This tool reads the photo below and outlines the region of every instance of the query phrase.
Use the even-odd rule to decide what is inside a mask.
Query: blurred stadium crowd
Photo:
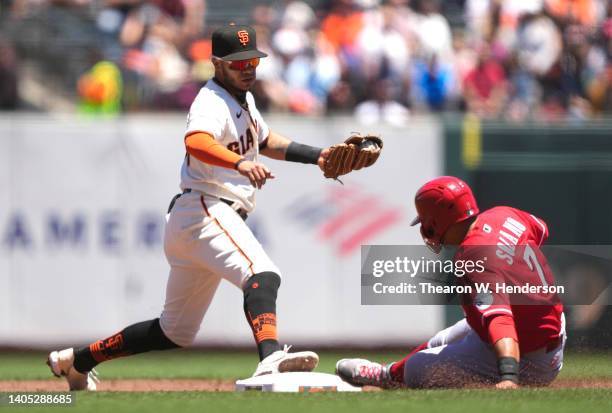
[[[259,65],[255,91],[260,109],[305,114],[354,113],[364,123],[386,122],[398,125],[406,124],[412,114],[424,112],[469,111],[485,118],[512,120],[586,120],[612,113],[612,0],[326,0],[300,1],[176,0],[0,0],[0,109],[57,110],[76,106],[85,112],[108,113],[160,110],[185,110],[203,83],[212,76],[210,34],[218,25],[232,21],[252,24],[257,30],[259,47],[270,55]]]

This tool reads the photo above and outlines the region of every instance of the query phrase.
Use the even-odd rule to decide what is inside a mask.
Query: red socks
[[[395,381],[402,383],[404,382],[404,367],[406,362],[416,353],[422,350],[427,349],[428,342],[425,342],[414,349],[405,357],[401,360],[393,363],[389,371],[391,378]]]

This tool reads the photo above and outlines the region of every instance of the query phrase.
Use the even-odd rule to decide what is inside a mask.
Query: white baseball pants
[[[482,341],[476,332],[469,325],[465,318],[453,325],[439,332],[428,341],[428,348],[414,354],[406,363],[404,369],[404,379],[407,386],[413,388],[448,387],[460,387],[468,385],[491,384],[498,382],[497,358],[492,346]],[[562,321],[562,339],[558,347],[548,352],[543,349],[521,355],[519,376],[520,384],[529,385],[548,385],[555,379],[562,367],[563,361],[563,353],[566,339],[564,315]]]
[[[160,326],[166,336],[179,346],[189,346],[193,341],[221,280],[225,279],[241,289],[250,276],[261,272],[270,271],[280,275],[280,271],[268,256],[259,242],[239,215],[229,206],[217,198],[193,191],[180,196],[167,216],[164,239],[164,250],[171,268],[167,284],[165,305],[160,318]]]

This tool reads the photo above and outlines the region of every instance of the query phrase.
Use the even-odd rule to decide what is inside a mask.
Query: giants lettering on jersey
[[[520,238],[526,230],[526,227],[518,221],[510,217],[507,217],[499,232],[496,253],[497,257],[506,261],[508,265],[512,265],[514,261],[514,257],[516,253],[516,247],[518,244]]]
[[[228,149],[237,154],[242,156],[248,152],[254,145],[254,138],[250,130],[251,129],[247,129],[246,134],[246,142],[243,134],[239,138],[239,142],[232,142],[227,145],[227,149]]]

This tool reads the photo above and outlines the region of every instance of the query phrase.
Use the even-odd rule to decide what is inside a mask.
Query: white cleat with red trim
[[[336,374],[345,381],[353,385],[360,386],[366,385],[379,387],[387,389],[400,388],[402,384],[392,379],[389,371],[392,364],[388,365],[384,365],[364,359],[342,359],[337,362],[336,367]]]

